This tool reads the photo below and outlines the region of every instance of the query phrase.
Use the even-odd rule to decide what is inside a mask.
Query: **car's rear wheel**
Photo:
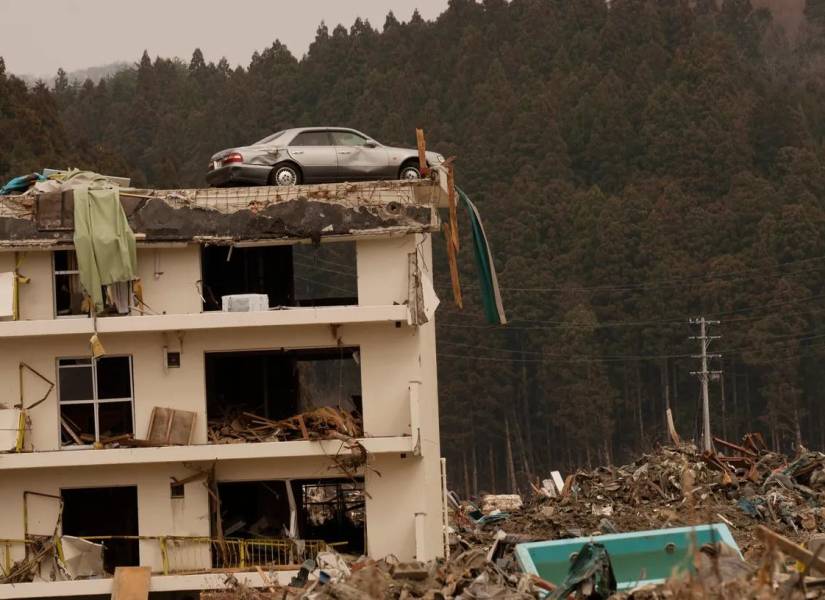
[[[284,163],[275,166],[272,170],[269,177],[269,185],[285,186],[298,185],[301,183],[301,173],[297,166],[290,163]]]
[[[408,162],[403,164],[399,172],[399,179],[404,180],[417,180],[421,178],[421,174],[419,170],[417,162]]]

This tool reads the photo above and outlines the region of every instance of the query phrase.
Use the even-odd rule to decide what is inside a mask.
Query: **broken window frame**
[[[74,257],[75,266],[77,263],[76,250],[70,249],[65,250],[54,250],[52,253],[52,280],[53,288],[52,292],[53,306],[53,314],[56,319],[65,319],[88,318],[89,314],[84,312],[73,314],[59,314],[58,309],[58,277],[63,276],[76,278],[77,284],[77,289],[82,290],[80,282],[80,274],[79,267],[68,270],[57,270],[57,256],[59,252],[66,253],[68,257]]]
[[[60,449],[75,448],[88,448],[100,442],[100,418],[99,409],[101,404],[130,403],[131,433],[134,434],[135,426],[135,418],[134,409],[135,405],[134,388],[133,356],[122,354],[120,355],[106,355],[106,358],[127,358],[129,365],[129,380],[130,398],[110,398],[100,399],[98,388],[98,359],[87,356],[61,357],[56,359],[57,378],[58,418],[58,436]],[[94,442],[79,445],[75,443],[63,444],[62,415],[62,406],[67,405],[89,405],[93,405],[94,425]],[[80,400],[61,400],[60,369],[91,369],[92,389],[92,398]],[[61,364],[62,361],[89,361],[81,364]]]

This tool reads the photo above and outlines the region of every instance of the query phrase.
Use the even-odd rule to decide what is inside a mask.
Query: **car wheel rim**
[[[416,180],[420,178],[420,175],[418,169],[414,167],[407,167],[401,171],[401,179],[410,180]]]
[[[295,185],[297,180],[297,176],[295,172],[291,169],[287,168],[282,168],[277,171],[275,179],[278,185]]]

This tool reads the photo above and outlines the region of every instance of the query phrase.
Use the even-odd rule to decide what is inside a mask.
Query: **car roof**
[[[352,128],[336,126],[310,126],[308,127],[302,127],[292,128],[285,130],[284,135],[288,134],[293,135],[304,132],[319,131],[348,131],[369,137],[371,137],[358,130]]]

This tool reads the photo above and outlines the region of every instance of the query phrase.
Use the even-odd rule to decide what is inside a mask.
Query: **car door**
[[[324,130],[311,130],[302,132],[296,135],[287,147],[288,154],[301,168],[305,182],[316,182],[335,181],[339,179],[338,159],[328,131]]]
[[[386,179],[389,175],[389,159],[387,149],[379,144],[354,131],[346,130],[331,130],[330,134],[337,153],[338,160],[339,178],[346,180],[371,179]]]

